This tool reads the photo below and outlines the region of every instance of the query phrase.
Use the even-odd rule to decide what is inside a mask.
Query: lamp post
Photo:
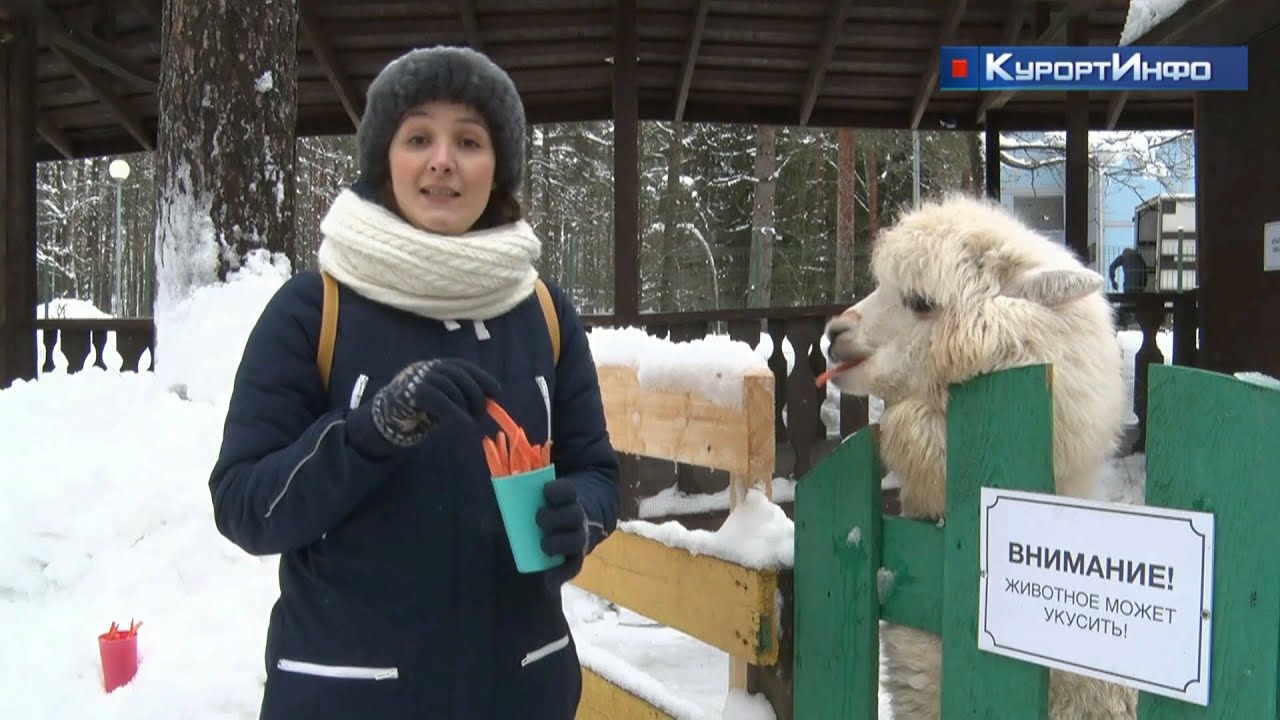
[[[108,165],[108,174],[115,181],[116,187],[115,212],[115,228],[113,290],[111,305],[111,315],[119,317],[121,308],[121,266],[122,252],[121,229],[121,192],[123,181],[129,177],[131,169],[129,164],[124,159],[115,159]]]

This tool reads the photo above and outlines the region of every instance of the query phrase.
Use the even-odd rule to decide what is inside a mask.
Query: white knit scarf
[[[540,256],[541,242],[525,221],[450,237],[417,229],[380,204],[362,199],[350,190],[342,191],[320,225],[323,238],[318,253],[319,268],[364,297],[413,313],[438,320],[484,320],[499,316],[519,304],[533,292],[537,273],[532,263]]]

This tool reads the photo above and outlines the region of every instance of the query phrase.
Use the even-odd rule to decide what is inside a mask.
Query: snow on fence
[[[953,388],[948,414],[947,519],[942,525],[882,515],[875,426],[851,436],[797,485],[795,515],[795,612],[794,717],[812,720],[877,717],[880,620],[942,635],[942,717],[1046,717],[1048,710],[1048,667],[980,649],[980,599],[984,528],[992,533],[991,504],[982,502],[982,487],[1052,493],[1051,372],[1046,365],[997,372]],[[1015,639],[1020,644],[1043,640],[1043,632],[1077,632],[1080,647],[1109,650],[1102,660],[1148,669],[1181,654],[1199,673],[1158,692],[1139,688],[1139,720],[1187,717],[1208,718],[1275,717],[1280,659],[1280,575],[1275,568],[1280,536],[1272,529],[1280,502],[1280,445],[1272,437],[1280,422],[1280,391],[1262,384],[1189,368],[1155,365],[1150,368],[1150,404],[1145,507],[1133,506],[1120,523],[1179,510],[1212,514],[1212,532],[1202,538],[1208,557],[1218,560],[1192,599],[1212,598],[1201,612],[1191,611],[1192,631],[1211,619],[1211,631],[1176,646],[1173,653],[1152,649],[1150,641],[1127,642],[1101,621],[1111,603],[1096,610],[1080,606],[1079,595],[1066,603],[1031,596],[1016,600],[1045,610],[1044,623]],[[1148,612],[1112,618],[1130,631],[1157,632],[1142,623],[1171,623],[1173,618]],[[1143,538],[1128,530],[1096,540],[1119,557]],[[1093,616],[1077,628],[1049,628],[1060,611]],[[1176,695],[1208,679],[1207,705]],[[990,577],[987,599],[1008,591],[1007,578]],[[1059,581],[1068,586],[1083,582],[1078,574]]]
[[[618,451],[728,471],[731,478],[731,506],[739,506],[753,487],[769,497],[775,461],[774,406],[775,379],[770,369],[744,344],[713,338],[678,344],[652,338],[639,331],[596,331],[592,334],[610,438]],[[625,523],[590,555],[573,584],[726,652],[730,658],[730,688],[760,693],[758,668],[778,665],[780,654],[780,586],[790,586],[787,570],[755,568],[653,539],[669,528],[640,521]],[[656,698],[628,688],[627,677],[611,677],[609,665],[584,662],[584,683],[578,718],[669,718],[679,713]],[[654,531],[641,534],[631,530],[643,526]],[[789,719],[789,708],[775,716]]]

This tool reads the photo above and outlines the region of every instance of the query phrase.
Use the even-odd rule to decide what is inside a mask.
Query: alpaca
[[[1119,348],[1111,307],[1101,292],[1103,277],[1083,267],[1068,249],[1035,233],[996,203],[960,196],[922,205],[881,234],[871,254],[876,290],[827,324],[828,354],[837,374],[831,380],[842,393],[879,396],[886,405],[880,420],[880,453],[885,466],[900,478],[902,516],[937,521],[945,516],[945,445],[948,386],[997,370],[1031,364],[1053,364],[1053,463],[1057,494],[1098,499],[1100,472],[1117,447],[1127,413]],[[912,628],[884,625],[882,643],[890,699],[896,718],[938,718],[940,713],[941,645],[938,637]],[[1050,718],[1130,718],[1136,715],[1135,690],[1056,670],[1050,672]]]

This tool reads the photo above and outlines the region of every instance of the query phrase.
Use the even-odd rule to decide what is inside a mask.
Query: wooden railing
[[[774,344],[767,362],[774,375],[775,477],[799,478],[836,447],[840,440],[867,425],[867,402],[862,399],[843,395],[829,416],[830,426],[821,417],[826,394],[814,386],[816,377],[826,366],[819,344],[826,321],[846,308],[842,304],[791,308],[744,309],[644,315],[633,325],[674,341],[686,341],[717,332],[756,347],[764,332]],[[1135,360],[1134,410],[1140,421],[1136,449],[1143,449],[1145,437],[1147,365],[1165,361],[1156,343],[1157,332],[1171,313],[1173,320],[1173,364],[1196,366],[1197,294],[1193,291],[1181,293],[1112,294],[1108,297],[1120,313],[1132,312],[1142,330],[1144,340]],[[40,365],[46,373],[54,368],[53,350],[60,339],[70,373],[88,366],[106,367],[101,355],[109,332],[117,333],[116,346],[126,371],[151,370],[154,366],[137,367],[144,350],[156,346],[151,318],[95,320],[37,319],[36,328],[44,331]],[[641,518],[640,501],[673,486],[688,494],[718,493],[729,486],[728,473],[686,464],[661,461],[624,454],[622,470],[623,518]],[[691,529],[719,528],[728,508],[680,517],[681,522]],[[622,324],[613,316],[587,315],[582,318],[588,327],[616,327]],[[886,512],[896,508],[896,493],[885,493]],[[795,363],[789,368],[783,345],[791,346]],[[791,502],[782,502],[783,507],[791,512]]]
[[[40,358],[37,364],[42,374],[55,370],[54,350],[61,342],[61,353],[67,361],[66,370],[71,373],[78,372],[87,366],[106,369],[105,352],[109,334],[115,334],[115,348],[122,361],[120,370],[133,372],[154,370],[155,331],[152,318],[71,319],[59,318],[36,318],[35,329],[44,336],[37,349]],[[150,349],[150,359],[145,367],[139,367],[140,359]]]

